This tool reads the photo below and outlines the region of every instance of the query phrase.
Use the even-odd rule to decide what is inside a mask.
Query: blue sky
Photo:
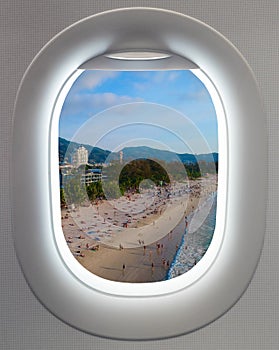
[[[60,117],[59,132],[61,137],[82,143],[88,143],[105,149],[116,150],[128,146],[145,145],[163,149],[167,149],[180,153],[203,153],[209,151],[218,152],[217,121],[215,110],[209,94],[201,81],[190,71],[146,71],[142,72],[96,71],[84,71],[74,83],[65,100]],[[188,141],[192,138],[196,138],[196,141]],[[209,148],[204,146],[207,142]]]

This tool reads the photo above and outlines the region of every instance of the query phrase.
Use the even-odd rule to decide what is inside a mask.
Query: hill
[[[89,156],[89,163],[104,163],[106,159],[111,152],[97,147],[93,147],[89,145],[76,143],[76,142],[69,141],[63,138],[59,137],[59,162],[63,162],[66,160],[70,161],[70,158],[73,153],[77,149],[81,146],[83,146],[88,150]],[[65,157],[67,158],[69,159],[65,159]]]
[[[182,154],[177,154],[171,151],[155,149],[150,147],[144,146],[139,146],[135,147],[127,147],[123,149],[123,160],[127,161],[135,159],[156,159],[161,160],[167,162],[172,162],[180,160],[184,164],[194,164],[200,161],[211,162],[218,162],[218,153],[212,153],[195,155],[186,153]],[[110,160],[118,160],[120,156],[119,152],[111,152],[97,147],[93,147],[89,145],[76,143],[77,142],[71,142],[63,138],[59,138],[59,161],[62,162],[65,160],[65,156],[69,160],[74,151],[81,146],[83,146],[88,150],[89,154],[89,163],[104,163],[108,156],[110,155]]]

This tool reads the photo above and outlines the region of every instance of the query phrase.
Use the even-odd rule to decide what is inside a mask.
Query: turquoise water
[[[207,250],[211,242],[214,233],[216,221],[216,215],[217,199],[215,195],[211,208],[206,218],[201,226],[195,231],[190,233],[187,230],[184,235],[180,246],[174,259],[168,272],[166,279],[171,279],[187,272],[200,261]]]

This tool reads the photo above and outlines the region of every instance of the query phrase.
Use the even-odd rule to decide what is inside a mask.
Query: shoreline
[[[170,208],[173,214],[171,218],[172,224],[168,226],[168,208],[165,208],[163,215],[155,220],[160,224],[158,230],[160,234],[148,231],[156,226],[151,224],[152,220],[152,215],[148,217],[149,224],[134,228],[119,229],[116,233],[109,232],[107,236],[100,232],[97,241],[95,235],[87,234],[85,227],[78,226],[76,220],[69,214],[67,219],[62,220],[64,226],[63,231],[69,247],[76,259],[88,270],[94,274],[106,279],[114,281],[136,283],[143,283],[161,281],[167,279],[169,271],[185,236],[185,214],[189,218],[194,215],[195,211],[202,206],[212,191],[210,185],[205,197],[200,197],[194,190],[187,198],[187,205],[179,208],[179,204]],[[74,213],[78,217],[83,210]],[[106,225],[105,220],[98,226]],[[178,211],[179,215],[175,217],[174,212]],[[130,244],[128,244],[128,236],[130,239]],[[181,196],[177,201],[181,202]],[[141,232],[143,236],[137,236]]]
[[[196,249],[201,250],[198,254],[193,254],[193,247],[189,246],[189,241],[193,238],[193,234],[194,234],[201,228],[204,223],[207,224],[210,215],[212,211],[216,205],[217,191],[211,194],[202,204],[201,208],[197,208],[192,214],[192,216],[198,215],[200,210],[205,209],[207,215],[203,223],[197,227],[196,222],[192,224],[191,220],[188,230],[184,234],[182,239],[181,244],[176,253],[169,270],[168,269],[167,278],[168,280],[176,277],[187,272],[193,267],[202,259],[204,254],[206,253],[207,249],[202,249],[205,247],[195,247]],[[191,255],[195,255],[195,260],[193,264],[189,261],[193,256]],[[213,228],[212,226],[212,231],[214,234],[215,227],[215,223]],[[183,261],[183,268],[181,268],[181,261]],[[216,208],[214,217],[216,218]],[[188,267],[186,267],[186,262],[188,263]],[[212,236],[210,241],[211,243]]]

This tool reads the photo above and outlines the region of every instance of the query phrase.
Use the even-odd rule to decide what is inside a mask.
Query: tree
[[[66,200],[67,205],[71,204],[75,204],[79,205],[83,202],[84,202],[87,196],[86,190],[85,186],[81,184],[81,177],[78,175],[73,178],[67,181],[64,186],[65,202]]]
[[[159,162],[153,160],[147,159],[138,159],[130,162],[124,166],[120,174],[119,179],[119,186],[122,193],[130,189],[134,190],[139,191],[139,186],[142,181],[149,179],[158,186],[162,183],[171,183],[167,172]]]
[[[103,198],[104,196],[104,194],[101,181],[97,181],[89,184],[86,188],[87,194],[90,201],[93,201],[97,199],[98,198]]]
[[[185,168],[189,179],[191,180],[196,179],[200,177],[201,177],[201,172],[199,166],[200,165],[196,163],[194,164],[189,164],[185,165]]]
[[[65,192],[63,188],[60,188],[60,204],[61,208],[65,207],[66,205]]]
[[[119,186],[117,182],[115,181],[107,181],[103,183],[103,187],[105,196],[108,200],[112,199],[116,199],[121,197],[122,194],[119,188]]]

